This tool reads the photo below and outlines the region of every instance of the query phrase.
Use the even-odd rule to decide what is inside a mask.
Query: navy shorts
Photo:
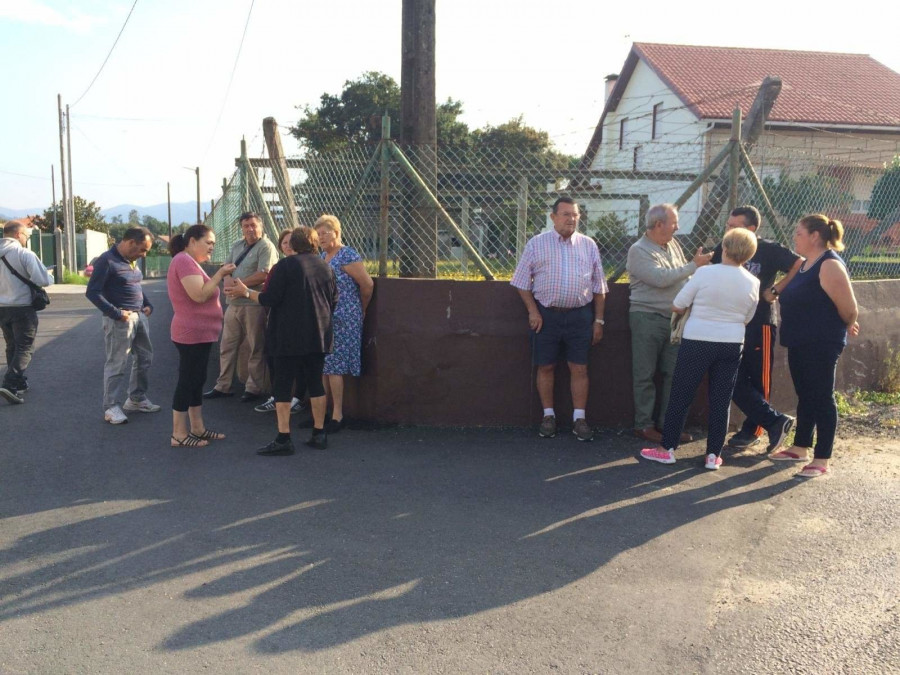
[[[537,305],[543,321],[542,328],[539,333],[532,332],[534,359],[536,365],[551,365],[563,357],[569,362],[582,365],[587,364],[593,335],[593,322],[594,316],[592,302],[582,307],[565,311],[560,311]]]

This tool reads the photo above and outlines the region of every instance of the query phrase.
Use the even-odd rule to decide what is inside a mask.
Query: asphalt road
[[[831,476],[806,482],[793,477],[797,466],[774,465],[757,455],[730,457],[718,473],[701,469],[702,442],[684,446],[672,468],[636,460],[640,442],[616,431],[603,431],[592,444],[578,443],[571,435],[539,440],[533,430],[396,428],[335,434],[327,451],[304,450],[291,457],[259,458],[252,451],[274,437],[274,419],[232,398],[204,405],[208,426],[228,433],[228,439],[194,451],[167,447],[177,355],[168,338],[169,309],[163,280],[146,284],[157,309],[151,319],[156,352],[149,395],[164,411],[130,416],[130,423],[115,428],[103,422],[101,399],[103,351],[99,315],[79,294],[53,293],[53,305],[43,313],[26,405],[0,404],[0,673],[544,673],[900,673],[899,442],[889,439],[840,447]]]

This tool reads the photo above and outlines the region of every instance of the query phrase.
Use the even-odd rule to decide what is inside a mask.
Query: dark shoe
[[[688,443],[693,441],[693,439],[692,435],[686,432],[682,432],[679,437],[679,443]]]
[[[662,442],[662,434],[653,427],[647,427],[643,429],[634,429],[634,435],[639,438],[658,444]]]
[[[573,428],[573,433],[579,441],[589,441],[593,440],[594,431],[588,424],[584,418],[575,420]]]
[[[733,448],[742,449],[749,448],[761,442],[761,439],[754,434],[741,431],[732,436],[728,441],[727,445]]]
[[[295,449],[291,440],[281,443],[274,441],[263,448],[257,449],[256,454],[263,456],[283,456],[295,454]]]
[[[232,392],[223,392],[214,388],[209,391],[203,393],[203,398],[208,400],[221,398],[226,397],[230,397],[234,395]]]
[[[548,415],[543,417],[542,421],[539,427],[539,437],[550,438],[555,436],[557,432],[557,425],[555,416]]]
[[[767,448],[767,452],[771,452],[781,446],[789,434],[793,427],[795,419],[787,415],[780,415],[776,423],[767,429],[770,442]]]
[[[23,404],[25,401],[19,390],[7,387],[0,388],[0,395],[10,403],[19,404]]]
[[[328,433],[332,434],[340,432],[344,427],[344,420],[343,418],[340,420],[335,420],[331,419],[326,423],[325,428]]]
[[[240,401],[245,403],[263,399],[263,394],[259,393],[255,393],[246,391],[240,396]]]
[[[318,433],[314,433],[311,437],[305,444],[311,448],[323,450],[328,448],[327,439],[327,432],[323,431]]]

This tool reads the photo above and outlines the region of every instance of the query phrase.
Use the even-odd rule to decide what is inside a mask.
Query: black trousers
[[[707,447],[707,454],[720,455],[727,431],[731,400],[742,349],[742,345],[738,343],[722,343],[683,339],[680,346],[669,401],[665,415],[662,444],[665,449],[677,448],[690,406],[704,376],[708,373],[708,399],[709,413]]]
[[[741,429],[740,434],[760,436],[764,430],[776,423],[780,413],[770,405],[772,364],[774,357],[774,348],[777,331],[776,326],[762,325],[748,331],[745,338],[744,349],[734,388],[733,401],[746,417]]]
[[[178,378],[172,404],[173,410],[179,412],[187,412],[188,408],[201,406],[204,385],[206,380],[212,343],[185,344],[174,342],[179,354],[179,367]]]
[[[297,391],[307,390],[310,398],[326,395],[322,379],[325,354],[309,354],[301,356],[274,356],[273,395],[276,403],[291,401],[295,382]]]
[[[827,459],[831,458],[838,417],[834,393],[836,365],[844,346],[839,343],[814,343],[788,349],[788,358],[791,375],[798,399],[796,427],[794,445],[801,447],[813,447],[813,437],[815,432],[814,458],[819,459]]]

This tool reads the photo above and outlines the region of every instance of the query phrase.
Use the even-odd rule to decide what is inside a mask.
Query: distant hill
[[[130,211],[137,210],[140,218],[147,215],[164,222],[168,220],[167,203],[155,204],[157,205],[143,206],[125,204],[101,210],[101,214],[109,221],[116,216],[120,216],[122,220],[127,222]],[[173,227],[185,222],[193,224],[196,220],[196,202],[184,202],[180,203],[172,203],[172,219]],[[209,210],[208,203],[205,210]]]
[[[161,221],[166,222],[168,217],[166,203],[147,206],[141,206],[125,204],[101,210],[101,214],[110,222],[114,216],[121,216],[122,220],[127,222],[130,211],[137,210],[140,218],[147,214]],[[184,222],[194,224],[196,220],[196,202],[172,203],[172,216],[173,226],[177,226]],[[0,206],[0,219],[9,220],[31,215],[41,215],[45,208],[14,209]],[[205,209],[209,210],[208,202]]]
[[[45,209],[42,208],[14,209],[0,206],[0,217],[4,220],[11,220],[32,215],[41,215]]]

